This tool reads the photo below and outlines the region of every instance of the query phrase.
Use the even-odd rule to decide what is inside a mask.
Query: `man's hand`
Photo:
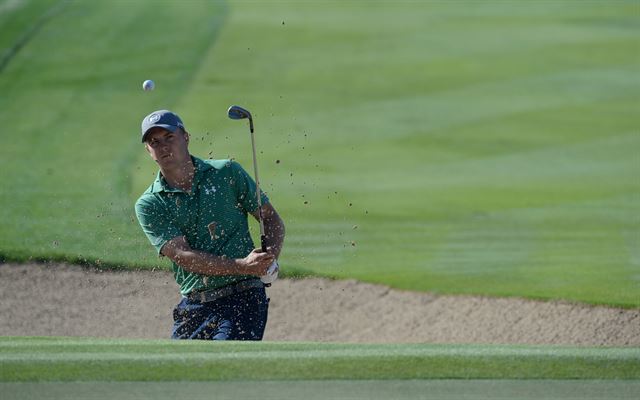
[[[265,231],[266,240],[266,244],[269,252],[274,254],[278,259],[282,250],[285,234],[285,228],[284,223],[273,206],[269,203],[265,203],[261,208]],[[260,210],[256,209],[252,214],[259,222]]]
[[[269,247],[267,252],[263,252],[259,247],[258,249],[254,249],[251,253],[241,260],[242,268],[248,275],[262,276],[266,274],[268,269],[275,260],[275,255],[270,252],[271,249]]]

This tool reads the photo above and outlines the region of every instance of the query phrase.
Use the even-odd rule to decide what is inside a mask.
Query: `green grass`
[[[404,289],[552,299],[557,298],[630,307],[640,307],[640,170],[637,110],[640,103],[639,3],[633,1],[583,2],[434,2],[163,2],[161,7],[150,7],[151,1],[65,2],[0,72],[0,119],[3,123],[0,174],[4,188],[0,194],[0,257],[7,260],[64,259],[111,266],[149,267],[161,264],[135,222],[132,203],[153,179],[155,167],[138,142],[139,119],[153,109],[169,107],[180,113],[192,135],[192,150],[197,156],[234,157],[250,170],[251,162],[246,126],[225,118],[226,107],[236,102],[254,112],[263,186],[287,223],[288,235],[282,261],[285,270],[377,282]],[[0,49],[10,48],[55,2],[23,1],[21,6],[0,12]],[[155,79],[158,89],[145,94],[139,86],[145,78]]]
[[[84,338],[0,337],[0,390],[6,399],[108,399],[171,399],[182,396],[197,399],[210,398],[212,392],[218,399],[319,399],[338,398],[361,399],[470,399],[504,398],[528,400],[577,398],[586,399],[633,399],[640,387],[640,348],[605,348],[554,346],[371,344],[240,342],[215,343],[198,341],[92,339]]]
[[[540,346],[442,345],[407,344],[385,345],[369,344],[365,345],[306,343],[216,343],[191,341],[87,339],[55,338],[22,338],[2,337],[0,343],[0,382],[35,381],[162,381],[297,380],[330,380],[334,379],[359,380],[463,379],[640,379],[640,348],[595,348]]]
[[[12,1],[6,0],[0,3],[0,25],[2,28],[2,33],[0,36],[0,68],[5,67],[8,63],[13,55],[20,51],[21,47],[29,41],[47,21],[55,15],[66,3],[54,0],[24,1]]]
[[[639,381],[563,380],[410,380],[357,381],[333,380],[329,381],[251,381],[173,382],[24,382],[0,383],[0,389],[7,400],[27,398],[31,400],[114,399],[127,400],[131,399],[170,400],[187,396],[191,399],[210,399],[215,393],[215,399],[295,400],[301,399],[316,400],[334,399],[365,400],[409,399],[470,400],[503,399],[515,400],[604,399],[613,400],[636,399],[640,385]]]

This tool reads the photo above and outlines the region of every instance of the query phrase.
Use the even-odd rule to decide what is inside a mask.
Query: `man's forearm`
[[[272,248],[270,252],[276,256],[276,260],[279,257],[284,242],[285,232],[285,227],[283,222],[281,218],[276,214],[268,217],[264,219],[265,234],[266,244],[268,248]]]
[[[246,257],[233,259],[225,256],[219,256],[203,251],[192,249],[183,235],[172,239],[166,243],[161,250],[161,254],[169,258],[178,265],[188,272],[211,276],[247,275],[260,276],[264,275],[269,267],[275,259],[274,253],[268,252],[262,252],[256,249],[250,252]]]
[[[228,258],[224,256],[217,256],[203,251],[195,250],[185,250],[176,255],[174,261],[186,271],[210,276],[233,275],[250,275],[250,273],[245,269],[241,260],[237,259]]]

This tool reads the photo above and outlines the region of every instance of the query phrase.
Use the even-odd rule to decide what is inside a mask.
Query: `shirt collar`
[[[183,192],[182,190],[169,186],[159,170],[156,178],[152,185],[151,193],[168,192]],[[198,158],[194,156],[191,156],[192,161],[195,169],[195,173],[194,178],[192,185],[196,186],[199,182],[203,173],[207,170],[213,168],[211,165]]]

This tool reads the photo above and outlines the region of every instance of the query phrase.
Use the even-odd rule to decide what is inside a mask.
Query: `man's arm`
[[[261,276],[265,275],[268,268],[275,260],[275,256],[270,253],[264,253],[259,249],[253,250],[247,257],[238,259],[233,259],[222,256],[218,256],[202,251],[192,249],[183,235],[172,239],[165,244],[161,250],[161,254],[169,258],[188,272],[211,276],[228,275],[250,275]]]
[[[279,257],[283,245],[285,234],[285,227],[284,223],[275,209],[270,203],[262,204],[262,212],[267,248],[269,253],[275,255],[276,259]],[[258,221],[259,219],[259,212],[257,208],[255,211],[251,213]]]

